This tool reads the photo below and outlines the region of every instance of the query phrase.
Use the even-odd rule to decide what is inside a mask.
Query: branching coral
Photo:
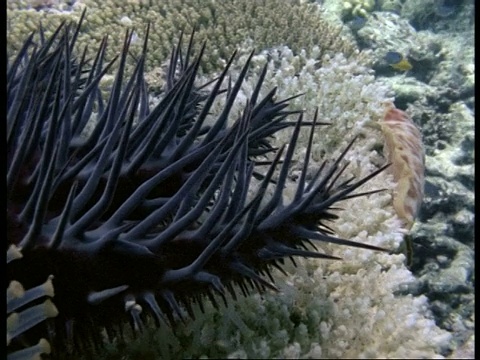
[[[109,45],[106,56],[107,60],[111,59],[121,50],[124,30],[134,28],[139,39],[144,37],[143,30],[146,23],[150,21],[153,30],[150,39],[151,48],[156,50],[147,58],[147,69],[152,70],[160,65],[169,56],[172,41],[177,37],[180,31],[191,32],[195,27],[197,42],[195,49],[197,53],[203,40],[214,40],[207,43],[202,68],[207,71],[222,69],[233,51],[240,49],[246,53],[250,52],[254,47],[262,49],[282,45],[290,46],[295,51],[316,45],[321,47],[323,52],[334,54],[340,52],[350,54],[356,49],[356,45],[350,34],[326,19],[315,4],[306,4],[296,0],[268,0],[259,2],[247,0],[221,1],[206,0],[172,0],[151,2],[114,0],[103,1],[85,0],[71,12],[55,13],[44,11],[26,10],[15,1],[9,1],[8,10],[7,41],[9,52],[13,53],[19,49],[25,37],[37,28],[40,20],[46,29],[46,34],[50,35],[63,19],[78,20],[84,7],[88,7],[88,18],[77,41],[81,50],[87,43],[92,51],[99,45],[104,35],[109,33]],[[141,50],[141,41],[134,41],[130,50],[138,54]]]

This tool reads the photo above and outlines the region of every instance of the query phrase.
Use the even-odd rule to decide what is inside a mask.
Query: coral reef
[[[412,64],[413,68],[409,73],[413,76],[423,80],[429,77],[431,69],[440,62],[442,57],[440,41],[425,33],[419,33],[410,25],[408,21],[402,18],[397,14],[389,12],[374,12],[367,20],[364,26],[355,33],[361,46],[372,50],[374,59],[373,68],[377,71],[377,75],[389,75],[393,72],[389,65],[385,60],[385,56],[388,52],[393,51],[400,53]]]
[[[438,325],[452,333],[454,341],[452,347],[464,348],[464,342],[473,342],[472,336],[474,328],[474,191],[474,85],[474,1],[448,2],[452,7],[451,11],[442,15],[432,14],[443,2],[406,0],[400,15],[378,12],[368,18],[365,26],[357,32],[362,47],[377,49],[378,54],[394,49],[399,49],[408,55],[413,67],[408,73],[400,75],[388,71],[379,62],[375,65],[378,81],[392,88],[395,94],[395,106],[406,111],[421,130],[424,139],[426,172],[424,201],[411,235],[413,250],[413,261],[411,269],[417,279],[409,288],[409,292],[415,295],[424,294],[431,300],[430,307]]]
[[[105,34],[109,34],[109,45],[105,59],[111,60],[121,49],[125,29],[135,29],[137,38],[144,38],[143,30],[147,21],[152,24],[152,32],[150,42],[151,48],[156,50],[147,59],[147,71],[153,70],[168,58],[172,43],[181,30],[189,34],[195,27],[198,41],[195,49],[197,53],[203,40],[208,40],[205,56],[202,66],[205,71],[221,70],[233,51],[240,50],[249,53],[253,48],[262,49],[280,45],[288,45],[295,51],[316,45],[321,46],[324,52],[332,54],[340,52],[350,55],[357,47],[352,37],[342,27],[327,21],[315,4],[308,4],[295,0],[268,0],[260,2],[245,0],[224,1],[204,0],[174,0],[150,2],[142,0],[138,1],[110,0],[106,1],[86,0],[75,3],[72,11],[44,10],[25,9],[25,3],[9,0],[7,7],[7,51],[12,54],[19,50],[24,38],[32,31],[36,30],[40,21],[45,28],[46,35],[50,35],[62,20],[78,20],[84,8],[88,8],[88,17],[79,37],[78,45],[81,50],[87,43],[92,50],[97,47]],[[131,52],[138,53],[141,49],[141,41],[133,41]]]
[[[414,357],[438,358],[455,350],[449,357],[472,357],[474,345],[474,249],[473,230],[474,208],[473,184],[474,98],[473,37],[467,34],[471,26],[473,1],[464,1],[458,11],[448,17],[457,19],[453,24],[438,16],[433,24],[422,20],[426,11],[415,4],[424,2],[406,0],[404,13],[396,12],[410,20],[411,25],[392,13],[376,12],[366,18],[372,28],[358,37],[361,47],[374,48],[377,75],[388,76],[377,80],[366,64],[364,52],[352,57],[337,55],[322,56],[322,51],[309,44],[296,45],[320,28],[315,21],[304,21],[286,31],[298,30],[303,36],[291,43],[293,50],[273,46],[288,43],[282,40],[260,44],[253,38],[245,43],[245,32],[229,44],[229,49],[254,46],[258,50],[268,49],[252,59],[252,71],[245,80],[232,113],[239,115],[264,64],[269,64],[264,87],[278,86],[277,96],[288,97],[304,92],[304,96],[290,100],[295,109],[307,109],[311,118],[314,107],[319,106],[320,121],[332,122],[331,126],[321,127],[312,147],[312,168],[327,156],[339,156],[335,149],[348,143],[344,132],[359,135],[354,149],[346,157],[351,161],[347,174],[360,176],[385,161],[382,155],[383,139],[378,126],[371,125],[383,117],[385,101],[395,101],[395,105],[409,113],[424,135],[427,171],[424,203],[412,233],[414,249],[412,273],[405,268],[403,255],[372,255],[363,251],[326,249],[344,258],[345,262],[297,261],[297,269],[287,264],[285,268],[290,274],[285,281],[284,275],[272,272],[274,279],[280,278],[281,296],[267,293],[239,299],[236,304],[217,310],[207,303],[204,314],[194,305],[197,320],[180,326],[174,334],[164,327],[131,342],[127,348],[121,345],[107,350],[115,356],[128,354],[131,358],[206,357],[322,357],[326,358],[365,357]],[[371,189],[386,188],[391,191],[372,195],[367,200],[353,199],[342,205],[341,217],[334,224],[338,234],[394,249],[402,242],[401,223],[393,211],[391,192],[396,184],[386,172],[371,180]],[[8,45],[14,54],[23,36],[15,35],[18,27],[25,34],[36,27],[38,17],[48,18],[78,16],[83,5],[78,2],[61,15],[55,8],[24,11],[24,2],[8,1],[9,31]],[[403,51],[413,60],[414,70],[400,76],[385,71],[379,61],[392,47]],[[299,175],[308,135],[301,131],[285,191],[287,197]],[[115,20],[115,28],[135,25],[141,39],[143,26],[136,24],[137,2],[128,2],[132,8],[124,8]],[[322,2],[322,18],[330,17],[333,24],[341,12],[341,1],[326,0]],[[206,71],[220,68],[224,63],[214,45],[208,53]],[[461,30],[456,39],[417,30],[427,28]],[[259,22],[271,15],[281,18],[287,12],[278,11],[278,5],[274,13],[263,14],[263,18],[251,19],[250,28],[256,29]],[[274,146],[282,144],[290,138],[279,132]],[[151,62],[154,71],[162,74],[158,63],[159,57]],[[219,44],[224,45],[225,32],[219,30]],[[382,26],[382,32],[374,37],[375,23]],[[406,11],[411,4],[416,13],[410,18]],[[383,1],[381,10],[387,10],[384,5],[396,1]],[[245,23],[244,13],[235,21]],[[158,43],[165,53],[171,48]],[[223,106],[213,104],[216,114]],[[151,96],[150,101],[157,104],[158,98]],[[240,71],[234,62],[233,73]],[[163,16],[161,23],[170,24]],[[101,6],[92,2],[92,8]]]
[[[377,5],[378,9],[384,11],[388,11],[398,13],[400,13],[403,7],[404,0],[377,0]]]
[[[342,2],[343,8],[342,10],[345,17],[354,16],[352,17],[358,16],[367,17],[368,13],[374,10],[375,4],[375,0],[346,0]]]
[[[408,19],[411,24],[418,30],[432,30],[436,33],[443,32],[443,33],[462,32],[468,29],[473,29],[473,25],[475,9],[474,10],[475,0],[460,0],[456,1],[444,0],[425,0],[421,1],[415,0],[405,0],[400,13],[403,18]]]
[[[143,77],[148,35],[131,77],[125,75],[126,61],[134,32],[127,32],[108,100],[103,99],[99,87],[100,79],[114,62],[105,64],[106,40],[102,42],[92,63],[73,54],[82,19],[77,26],[61,25],[51,37],[40,36],[38,49],[31,34],[7,69],[7,134],[8,161],[7,182],[8,198],[7,225],[10,230],[7,243],[22,248],[22,259],[8,262],[8,280],[33,288],[42,277],[49,277],[55,287],[55,309],[48,299],[41,306],[45,314],[35,317],[36,307],[21,312],[9,314],[9,329],[12,351],[40,335],[46,334],[56,357],[91,353],[102,348],[104,329],[110,342],[125,339],[118,329],[129,322],[135,332],[142,332],[150,318],[158,327],[194,315],[192,304],[202,308],[205,298],[218,307],[216,295],[226,303],[226,292],[235,300],[238,294],[248,295],[253,291],[276,290],[271,273],[272,268],[282,269],[286,257],[300,256],[334,260],[340,258],[318,250],[311,241],[386,251],[383,247],[336,237],[329,223],[338,218],[336,204],[344,200],[372,195],[381,191],[371,188],[361,193],[353,192],[386,169],[386,165],[365,167],[359,178],[343,175],[349,165],[345,160],[355,141],[353,136],[332,161],[312,159],[312,147],[316,126],[323,126],[316,113],[311,122],[304,122],[302,112],[287,109],[289,99],[277,101],[274,88],[263,95],[262,87],[268,69],[265,65],[234,122],[227,124],[241,87],[246,77],[253,54],[248,57],[233,83],[222,91],[223,82],[235,57],[231,57],[223,72],[212,81],[208,90],[197,79],[203,48],[199,55],[193,56],[192,38],[187,49],[182,49],[181,40],[173,50],[161,99],[155,106],[149,108],[147,87]],[[297,159],[294,154],[302,126],[309,129],[306,151]],[[280,131],[293,127],[284,144],[274,148],[268,139]],[[295,185],[284,191],[294,160],[300,167]],[[223,92],[226,96],[218,113],[212,106]],[[39,297],[54,296],[50,285],[42,292]],[[43,322],[32,331],[23,322]],[[286,118],[291,114],[298,115],[296,122]],[[308,175],[312,163],[318,170]],[[261,156],[267,156],[268,162],[256,160]],[[11,300],[13,311],[20,307]]]

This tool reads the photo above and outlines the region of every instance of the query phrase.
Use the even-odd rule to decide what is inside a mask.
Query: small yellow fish
[[[408,59],[398,52],[394,51],[389,51],[384,58],[387,63],[393,68],[397,70],[404,71],[408,71],[408,70],[412,69],[412,65],[408,60]]]

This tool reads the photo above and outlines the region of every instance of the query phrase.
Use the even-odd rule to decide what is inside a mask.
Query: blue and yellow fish
[[[405,56],[404,57],[401,53],[394,51],[389,51],[385,56],[384,58],[387,63],[393,68],[397,70],[403,71],[407,71],[411,69],[412,69],[412,65]]]

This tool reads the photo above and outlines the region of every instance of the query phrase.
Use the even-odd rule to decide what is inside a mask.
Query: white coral
[[[281,274],[275,274],[283,294],[255,295],[236,303],[236,310],[247,326],[253,326],[257,336],[246,336],[244,332],[230,356],[269,357],[374,358],[443,358],[438,354],[452,336],[436,326],[428,310],[426,297],[395,295],[395,291],[413,281],[413,274],[404,266],[405,259],[402,254],[378,253],[366,250],[321,244],[322,248],[334,255],[342,257],[345,261],[296,260],[298,268],[285,266],[292,275],[287,278]],[[385,110],[385,104],[392,100],[389,89],[377,82],[368,67],[340,55],[322,59],[323,66],[316,70],[315,49],[308,56],[304,51],[296,56],[287,48],[268,50],[269,57],[265,91],[277,86],[279,99],[303,92],[304,96],[293,101],[293,107],[307,109],[307,114],[311,117],[315,107],[319,108],[320,120],[332,123],[329,127],[320,126],[315,142],[312,167],[318,166],[325,158],[336,158],[355,135],[361,135],[346,157],[350,162],[348,175],[365,176],[385,161],[374,147],[383,142],[382,134],[376,125]],[[332,225],[339,236],[395,250],[403,239],[401,224],[392,207],[391,190],[395,185],[391,176],[384,172],[365,184],[359,191],[385,188],[390,190],[368,196],[351,199],[340,204],[344,210],[338,213],[340,218]],[[222,323],[221,337],[228,339],[241,331],[235,326]],[[267,61],[267,54],[263,53],[252,60],[257,73]],[[257,78],[253,75],[243,88],[245,94],[251,93]],[[276,137],[277,146],[289,140],[289,132]],[[303,159],[305,147],[297,145],[297,159]],[[300,323],[291,323],[293,313],[300,318]],[[308,128],[299,140],[306,144]],[[285,194],[288,199],[294,192],[287,187]]]

